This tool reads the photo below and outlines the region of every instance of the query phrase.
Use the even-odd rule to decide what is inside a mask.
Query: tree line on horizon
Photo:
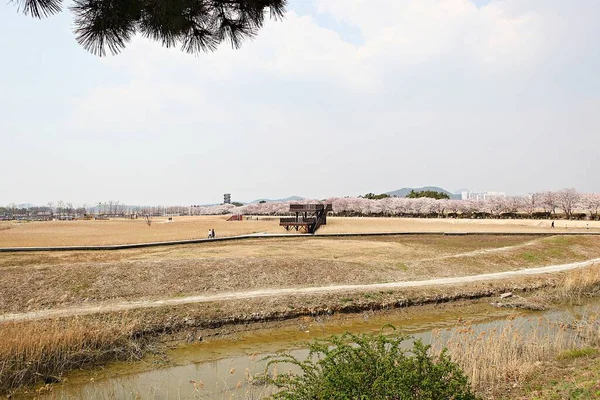
[[[333,207],[333,215],[342,216],[416,217],[463,218],[554,218],[580,219],[585,218],[596,220],[600,219],[600,193],[581,193],[573,189],[565,189],[558,191],[547,191],[535,193],[526,196],[496,197],[478,201],[474,200],[438,199],[427,197],[418,197],[408,198],[393,197],[369,198],[365,196],[334,198],[319,200],[306,199],[292,202],[265,202],[244,205],[240,203],[209,206],[127,206],[117,201],[101,202],[92,207],[74,207],[71,203],[59,202],[40,207],[17,207],[15,204],[0,208],[0,217],[9,217],[17,215],[33,215],[37,212],[43,212],[48,215],[57,216],[66,214],[79,216],[85,213],[125,217],[133,213],[144,215],[220,215],[231,214],[254,215],[289,215],[289,203],[331,203]]]
[[[600,219],[600,193],[581,193],[573,189],[564,189],[559,191],[545,191],[524,196],[492,197],[486,200],[470,200],[438,199],[427,197],[402,198],[389,196],[378,198],[379,195],[354,197],[332,198],[321,200],[308,200],[295,201],[292,203],[331,203],[333,207],[333,215],[344,216],[420,217],[461,218],[556,218],[563,217],[569,219],[580,218]],[[289,215],[289,202],[269,202],[261,204],[249,204],[238,208],[228,204],[206,207],[199,207],[194,210],[196,215],[242,214],[253,215]]]

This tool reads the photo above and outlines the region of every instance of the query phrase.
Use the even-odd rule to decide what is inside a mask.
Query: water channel
[[[508,322],[519,324],[524,331],[539,329],[540,318],[552,321],[569,321],[589,311],[589,307],[600,307],[600,301],[595,300],[583,306],[573,307],[563,307],[557,310],[542,312],[518,311],[506,308],[495,308],[484,302],[478,302],[417,307],[378,313],[365,313],[360,315],[307,318],[291,321],[275,328],[258,329],[201,342],[176,346],[167,352],[165,361],[162,357],[149,356],[137,363],[115,363],[94,370],[76,371],[68,374],[63,382],[54,386],[52,391],[41,397],[47,399],[224,399],[249,398],[256,399],[267,393],[265,387],[248,382],[248,374],[255,375],[264,372],[264,356],[284,351],[302,358],[307,354],[306,341],[348,331],[355,333],[378,332],[385,324],[392,324],[402,331],[429,343],[434,331],[436,340],[443,340],[455,330],[470,324],[475,334],[497,328]]]

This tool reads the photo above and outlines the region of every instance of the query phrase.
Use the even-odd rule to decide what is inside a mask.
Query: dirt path
[[[440,278],[418,281],[407,281],[372,284],[348,285],[335,285],[327,286],[266,289],[251,291],[228,292],[211,295],[203,295],[151,300],[112,303],[72,308],[42,310],[38,311],[0,315],[0,321],[16,321],[84,315],[107,312],[116,312],[136,309],[220,301],[252,299],[268,297],[291,296],[356,291],[425,287],[425,286],[457,284],[535,275],[566,271],[584,267],[600,263],[600,258],[596,258],[587,261],[510,271],[449,278]]]
[[[531,241],[520,244],[514,245],[495,248],[482,249],[466,252],[454,254],[435,257],[417,260],[415,263],[420,263],[424,262],[437,261],[447,259],[476,256],[481,255],[493,253],[500,253],[509,251],[521,248],[525,248],[537,244],[542,239],[536,239]]]

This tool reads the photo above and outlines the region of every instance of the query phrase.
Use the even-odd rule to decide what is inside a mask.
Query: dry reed
[[[565,302],[565,301],[578,303],[585,297],[589,297],[597,293],[597,292],[600,287],[600,264],[596,264],[589,267],[568,272],[565,277],[560,283],[554,291],[552,296],[554,301]]]
[[[440,352],[443,347],[447,347],[454,361],[458,363],[469,377],[474,387],[481,393],[498,391],[511,386],[517,386],[525,380],[545,361],[553,360],[563,352],[600,346],[600,309],[589,310],[584,315],[568,320],[556,320],[540,317],[518,322],[513,320],[498,325],[486,331],[476,331],[473,327],[466,325],[451,331],[449,337],[436,330],[432,336],[433,352]],[[583,269],[569,272],[549,295],[554,300],[581,300],[597,290],[600,285],[600,272],[597,265]]]
[[[142,340],[133,337],[136,330],[135,323],[93,320],[74,318],[66,320],[33,321],[17,323],[9,322],[0,324],[0,393],[5,393],[19,387],[42,381],[53,382],[67,370],[103,363],[114,360],[126,360],[139,358],[143,355]]]
[[[516,385],[527,377],[536,369],[540,362],[554,358],[557,354],[584,345],[578,331],[570,328],[563,324],[556,324],[540,318],[530,326],[524,323],[509,322],[503,326],[486,332],[477,332],[470,327],[465,327],[454,332],[447,342],[438,336],[433,339],[436,344],[436,351],[440,349],[439,345],[443,343],[448,349],[454,361],[461,366],[475,388],[480,392],[493,388],[503,387],[507,384]]]

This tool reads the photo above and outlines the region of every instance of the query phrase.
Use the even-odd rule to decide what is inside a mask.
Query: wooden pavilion
[[[295,217],[286,217],[280,219],[280,226],[282,226],[288,231],[295,229],[298,232],[310,233],[311,234],[315,233],[320,226],[326,224],[328,212],[332,211],[332,204],[290,204],[290,213],[295,213]]]

